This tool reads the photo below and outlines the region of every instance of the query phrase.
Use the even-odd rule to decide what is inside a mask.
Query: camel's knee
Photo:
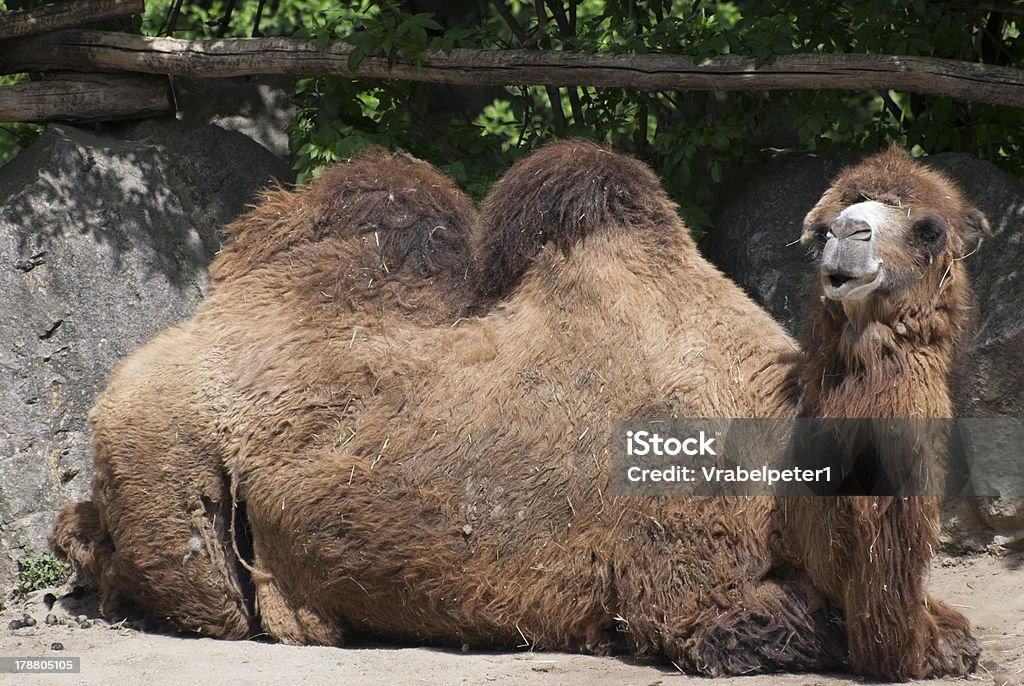
[[[157,473],[143,479],[116,478],[112,471],[97,471],[96,500],[63,507],[51,535],[53,548],[73,562],[82,574],[98,582],[102,613],[107,616],[125,615],[140,610],[176,629],[225,638],[245,638],[251,633],[252,607],[248,580],[240,562],[245,546],[236,544],[236,536],[244,536],[236,522],[237,513],[232,496],[214,473],[188,480],[179,476],[162,480]]]
[[[136,518],[117,540],[111,563],[100,583],[104,611],[108,613],[125,612],[134,608],[142,609],[153,618],[178,630],[231,639],[243,639],[251,634],[253,612],[249,578],[240,564],[238,546],[234,544],[229,504],[202,499],[190,512],[167,512],[165,517]]]
[[[296,606],[285,597],[275,581],[271,579],[257,584],[257,596],[260,613],[260,625],[264,634],[283,643],[295,645],[343,645],[343,633],[336,623],[323,617],[316,609],[305,606]]]
[[[727,606],[710,608],[692,622],[692,632],[666,643],[665,650],[670,659],[687,670],[713,676],[737,675],[768,671],[817,671],[841,669],[845,666],[846,643],[840,621],[827,606],[812,608],[803,592],[787,582],[765,581],[745,588],[742,594]]]

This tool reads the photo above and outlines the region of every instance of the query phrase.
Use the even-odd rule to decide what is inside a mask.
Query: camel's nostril
[[[844,284],[852,279],[853,277],[841,274],[833,274],[829,276],[830,283],[832,287],[838,289]]]

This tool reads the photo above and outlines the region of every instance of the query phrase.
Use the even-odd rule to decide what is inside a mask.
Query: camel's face
[[[808,230],[813,237],[813,251],[825,296],[830,299],[850,303],[867,300],[874,293],[891,293],[911,287],[923,281],[928,274],[946,268],[949,260],[935,259],[947,249],[946,225],[941,219],[918,208],[897,206],[874,200],[863,200],[840,209],[830,221],[821,219],[812,222]]]
[[[974,249],[981,234],[987,231],[988,225],[983,215],[962,201],[952,184],[894,149],[873,157],[843,173],[806,217],[801,242],[809,247],[819,273],[824,296],[856,310],[876,298],[907,295],[923,289],[932,293],[962,268],[958,259]]]

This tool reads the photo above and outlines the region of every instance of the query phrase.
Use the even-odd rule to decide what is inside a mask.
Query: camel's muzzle
[[[835,300],[853,300],[865,298],[881,285],[884,273],[881,260],[877,254],[877,236],[888,224],[890,208],[876,201],[867,201],[848,206],[829,227],[819,261],[819,270],[826,297]]]

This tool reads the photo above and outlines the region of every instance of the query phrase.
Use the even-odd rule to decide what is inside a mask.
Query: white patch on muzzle
[[[868,297],[881,283],[884,275],[882,263],[875,254],[874,240],[892,230],[894,208],[876,201],[869,200],[851,205],[844,209],[832,224],[832,228],[827,235],[827,243],[822,259],[834,273],[823,266],[822,279],[824,293],[830,300],[855,301]],[[868,259],[853,267],[848,264],[850,250],[869,250]],[[846,256],[842,260],[846,267],[832,266],[833,259],[839,260],[838,254],[829,252],[841,250]],[[848,277],[839,285],[832,277],[833,273]]]
[[[849,221],[862,221],[868,224],[874,233],[880,233],[889,226],[891,207],[877,201],[869,200],[848,206],[837,216],[836,223],[844,220]]]

